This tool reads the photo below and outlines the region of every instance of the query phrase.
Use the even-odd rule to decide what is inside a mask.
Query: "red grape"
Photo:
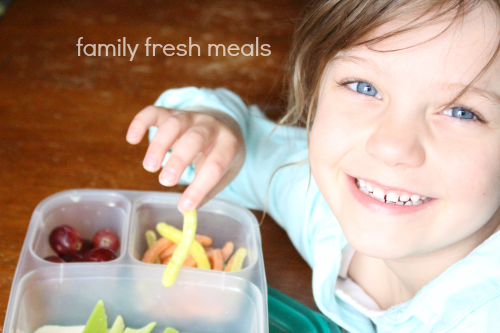
[[[48,256],[44,258],[44,260],[55,263],[62,263],[66,262],[62,259],[56,256]]]
[[[93,248],[93,243],[92,241],[88,239],[84,239],[83,242],[82,247],[78,253],[78,254],[82,255],[84,254]]]
[[[113,260],[117,258],[117,256],[114,251],[104,248],[95,248],[91,250],[84,254],[83,259],[84,261],[91,262],[100,262]]]
[[[102,248],[109,249],[113,251],[117,251],[119,249],[120,243],[119,237],[112,230],[108,229],[104,229],[97,231],[93,238],[93,244],[94,248]]]
[[[78,254],[68,254],[66,255],[62,255],[60,258],[64,260],[64,261],[69,263],[70,262],[82,262],[84,261],[82,256]]]
[[[49,237],[49,242],[52,249],[59,255],[71,254],[75,254],[80,251],[83,245],[83,240],[80,236],[78,232],[72,227],[67,225],[63,225],[53,229]]]

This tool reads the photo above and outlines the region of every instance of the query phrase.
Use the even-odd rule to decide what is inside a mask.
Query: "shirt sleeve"
[[[155,105],[169,108],[198,110],[202,107],[223,111],[232,117],[241,127],[246,146],[246,159],[239,174],[217,197],[231,201],[251,209],[264,210],[272,216],[274,220],[284,228],[301,255],[312,265],[311,240],[314,227],[310,224],[315,198],[320,194],[316,186],[310,186],[313,181],[309,168],[306,129],[287,126],[279,126],[267,119],[257,106],[246,106],[238,96],[225,89],[202,89],[188,88],[170,90],[161,95]],[[194,166],[189,166],[181,177],[181,183],[190,183],[194,177]],[[156,131],[153,127],[150,131],[150,140]],[[327,207],[324,216],[332,212]],[[315,217],[321,212],[314,211]]]

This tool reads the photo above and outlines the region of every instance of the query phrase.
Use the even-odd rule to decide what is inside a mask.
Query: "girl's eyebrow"
[[[368,58],[364,58],[353,55],[351,55],[346,52],[339,52],[333,59],[333,61],[338,61],[351,62],[356,64],[367,65],[373,66],[378,68],[378,66],[372,59]]]
[[[492,102],[492,103],[500,105],[500,96],[497,92],[479,88],[474,86],[470,86],[465,94],[470,93],[478,95]],[[467,86],[461,83],[453,83],[451,84],[445,84],[445,87],[451,89],[458,89],[456,90],[461,91]]]
[[[372,69],[375,73],[380,74],[383,72],[382,69],[379,64],[372,59],[370,58],[365,58],[353,55],[348,52],[340,52],[335,56],[334,56],[331,62],[333,65],[337,62],[351,63],[357,65],[363,66],[363,67]]]

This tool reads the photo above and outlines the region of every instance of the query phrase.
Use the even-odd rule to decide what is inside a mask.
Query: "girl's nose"
[[[425,160],[425,152],[419,138],[422,134],[418,127],[418,120],[414,119],[410,121],[403,119],[401,117],[392,117],[374,125],[377,126],[375,130],[369,138],[366,144],[366,152],[388,166],[393,167],[398,166],[417,167],[423,164]]]

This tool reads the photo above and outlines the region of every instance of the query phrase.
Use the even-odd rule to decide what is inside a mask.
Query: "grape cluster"
[[[117,258],[116,252],[120,246],[120,241],[116,233],[109,229],[102,229],[96,232],[92,240],[84,239],[80,236],[79,232],[74,228],[68,225],[62,225],[53,229],[49,237],[49,243],[51,247],[57,254],[57,256],[52,255],[45,258],[45,260],[56,263],[73,262],[98,262],[109,261]]]

